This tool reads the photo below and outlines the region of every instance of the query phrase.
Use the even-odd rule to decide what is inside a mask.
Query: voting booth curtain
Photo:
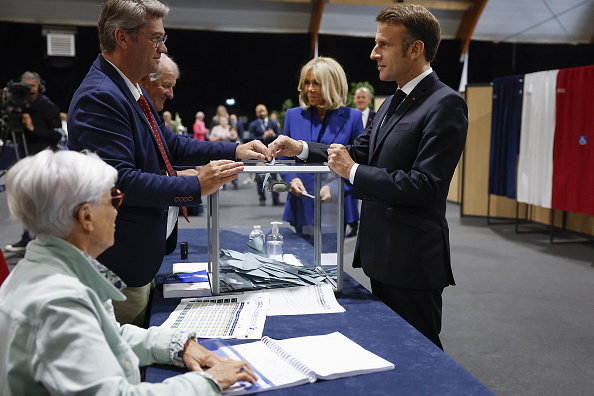
[[[594,129],[594,66],[581,67],[532,73],[521,76],[512,76],[493,80],[493,103],[489,179],[489,194],[516,198],[517,185],[517,201],[551,209],[586,214],[594,217]]]
[[[524,77],[524,84],[522,114],[520,137],[520,146],[517,182],[517,201],[550,209],[551,205],[553,169],[553,147],[555,134],[556,116],[556,91],[558,70],[553,70],[527,74]]]
[[[553,180],[552,209],[583,213],[594,216],[594,73],[594,66],[583,67],[560,70],[557,78],[556,111],[556,124],[553,163]]]
[[[516,199],[516,179],[519,136],[521,121],[523,76],[510,76],[493,80],[493,98],[489,183],[489,194]]]

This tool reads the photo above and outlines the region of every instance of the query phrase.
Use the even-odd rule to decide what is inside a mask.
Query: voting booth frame
[[[323,240],[322,223],[322,203],[320,192],[322,185],[322,179],[326,176],[325,183],[329,179],[342,180],[327,165],[317,164],[302,164],[289,160],[285,161],[278,161],[274,164],[258,165],[252,161],[246,161],[242,173],[262,174],[265,169],[267,174],[281,174],[286,173],[313,174],[315,179],[313,195],[314,208],[313,239],[313,263],[309,262],[302,263],[306,266],[313,266],[317,272],[325,276],[327,283],[331,284],[335,292],[342,291],[343,285],[344,230],[344,183],[335,183],[336,187],[335,195],[341,199],[334,199],[324,205],[335,206],[332,211],[335,217],[336,237],[336,276],[330,275],[322,268],[322,244]],[[221,237],[221,232],[225,227],[221,225],[222,219],[219,193],[218,191],[207,197],[208,266],[212,290],[212,295],[220,295],[226,293],[221,288],[220,268],[221,268],[220,252],[225,242]],[[329,223],[323,227],[331,230],[334,226]],[[249,230],[244,234],[247,243]],[[267,184],[263,188],[267,190]],[[328,244],[324,244],[326,250]]]

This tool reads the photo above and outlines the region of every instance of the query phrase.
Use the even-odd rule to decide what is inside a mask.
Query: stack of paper
[[[181,269],[177,262],[174,266],[174,274],[165,277],[163,287],[163,296],[166,298],[175,298],[212,296],[210,281],[207,270],[207,263],[187,263],[192,265],[188,268]],[[190,269],[194,269],[194,272],[185,273]],[[178,265],[177,272],[176,269],[176,265]]]

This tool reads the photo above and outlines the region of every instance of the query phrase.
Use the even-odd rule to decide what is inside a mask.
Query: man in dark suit
[[[329,167],[353,184],[353,196],[362,200],[361,224],[355,251],[353,266],[362,268],[371,279],[372,292],[440,348],[442,295],[443,288],[454,283],[450,260],[449,233],[445,213],[449,185],[464,146],[468,123],[466,103],[463,98],[440,81],[429,65],[435,56],[440,40],[440,27],[436,18],[422,6],[399,3],[381,11],[376,20],[378,24],[375,46],[370,57],[377,62],[381,81],[397,81],[399,88],[396,93],[385,101],[379,110],[372,125],[348,148],[334,144],[329,147],[316,143],[298,142],[282,136],[268,146],[271,155],[295,155],[315,162],[327,157]]]
[[[128,300],[114,305],[118,322],[143,325],[152,281],[160,266],[165,252],[167,227],[175,223],[178,207],[199,205],[202,197],[217,191],[220,186],[234,179],[243,168],[243,164],[232,159],[265,159],[266,147],[259,141],[243,145],[218,142],[203,142],[178,136],[165,126],[144,89],[137,85],[141,78],[157,71],[162,54],[167,52],[162,18],[168,14],[168,8],[157,1],[143,2],[128,0],[105,0],[98,23],[101,52],[73,97],[69,110],[68,125],[69,134],[68,147],[73,150],[89,149],[118,170],[117,186],[126,196],[116,221],[115,244],[97,259],[116,273],[129,287],[123,291]],[[175,172],[172,165],[205,165],[198,174],[194,169]]]
[[[362,112],[362,119],[364,128],[367,128],[372,122],[376,114],[376,111],[369,107],[371,103],[373,98],[369,89],[365,87],[359,87],[355,92],[353,99],[355,103],[356,108]]]
[[[255,109],[257,118],[249,124],[249,128],[250,140],[258,140],[266,144],[271,143],[279,134],[279,130],[277,122],[269,118],[266,106],[262,104],[258,104]],[[257,189],[259,197],[259,202],[260,206],[265,206],[266,202],[265,186],[263,184],[261,177],[258,177],[257,182]],[[279,192],[272,192],[273,207],[282,205],[279,200]],[[275,174],[271,174],[273,179],[277,179],[279,175]]]

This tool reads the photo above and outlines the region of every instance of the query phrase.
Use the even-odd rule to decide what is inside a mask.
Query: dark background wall
[[[254,119],[254,108],[259,103],[265,103],[270,110],[280,110],[284,101],[289,98],[297,105],[297,86],[299,70],[309,59],[311,37],[307,34],[262,34],[228,33],[189,30],[167,29],[169,53],[179,65],[182,73],[174,91],[175,99],[166,102],[165,109],[179,113],[186,127],[193,124],[195,111],[201,110],[206,113],[207,124],[219,104],[232,97],[236,99],[236,104],[228,110],[250,120]],[[99,53],[96,27],[78,27],[76,38],[76,58],[47,57],[45,39],[42,35],[41,25],[0,22],[0,37],[3,37],[3,58],[0,64],[0,87],[4,87],[9,80],[18,78],[24,70],[38,71],[46,81],[48,95],[65,113],[75,91]],[[495,77],[594,64],[594,45],[548,45],[472,42],[470,48],[468,83],[488,83]],[[369,57],[375,41],[371,38],[363,38],[321,35],[319,39],[319,54],[336,58],[344,66],[349,82],[369,81],[376,88],[376,95],[389,95],[395,90],[395,84],[380,81],[373,61]],[[432,65],[442,80],[454,89],[458,89],[462,67],[459,61],[461,43],[457,40],[443,40],[435,61]]]

